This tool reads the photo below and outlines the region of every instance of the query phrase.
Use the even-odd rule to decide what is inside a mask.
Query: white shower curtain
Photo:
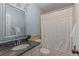
[[[77,2],[76,7],[76,21],[73,27],[73,29],[71,35],[73,43],[73,46],[76,46],[76,50],[78,50],[79,52],[79,4]]]
[[[76,50],[78,50],[79,52],[79,24],[77,23],[76,23],[73,28],[73,30],[71,34],[73,45],[73,47],[76,46]]]

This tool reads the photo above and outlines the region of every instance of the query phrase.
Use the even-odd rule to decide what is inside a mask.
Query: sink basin
[[[16,46],[11,49],[13,50],[19,50],[27,48],[29,45],[30,44],[23,44]]]

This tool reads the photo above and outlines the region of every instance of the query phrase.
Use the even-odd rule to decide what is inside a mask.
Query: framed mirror
[[[5,28],[6,26],[5,31],[5,35],[8,36],[13,36],[24,35],[25,33],[25,12],[9,4],[6,4],[5,7],[6,13],[6,17],[5,24],[6,22]]]

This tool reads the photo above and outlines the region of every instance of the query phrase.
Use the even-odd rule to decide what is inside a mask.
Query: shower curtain
[[[64,9],[63,9],[55,11],[56,12],[46,13],[48,14],[43,14],[41,17],[41,26],[42,40],[43,47],[48,48],[54,50],[63,52],[67,54],[70,54],[71,50],[69,49],[71,49],[70,44],[70,40],[71,42],[70,37],[70,33],[72,28],[73,16],[72,15],[73,11],[73,7],[69,7]]]
[[[73,49],[75,45],[76,46],[76,50],[78,50],[79,52],[79,11],[78,13],[79,9],[79,3],[78,3],[74,6],[76,6],[76,19],[75,17],[76,21],[73,27],[73,29],[70,36],[72,37],[73,45]]]

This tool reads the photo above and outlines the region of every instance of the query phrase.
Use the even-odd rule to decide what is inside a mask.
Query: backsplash
[[[3,38],[0,38],[3,40],[0,40],[0,44],[13,41],[20,40],[26,38],[26,35],[22,35],[14,36],[16,35],[12,36],[7,36]]]
[[[5,47],[10,46],[14,46],[19,45],[25,43],[27,43],[26,38],[18,40],[17,40],[4,42],[5,43],[0,43],[0,46],[4,46]],[[19,43],[18,44],[18,42],[19,42]]]

